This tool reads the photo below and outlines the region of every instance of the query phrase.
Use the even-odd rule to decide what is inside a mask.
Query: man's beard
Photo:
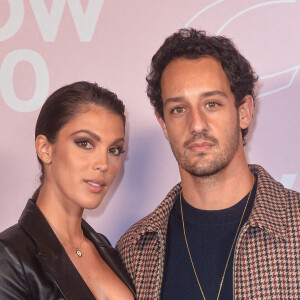
[[[215,138],[210,136],[205,132],[203,132],[196,134],[189,140],[184,143],[184,152],[183,154],[173,147],[170,139],[170,144],[174,155],[180,167],[189,173],[194,176],[201,177],[206,177],[211,176],[216,174],[228,166],[237,151],[239,145],[240,133],[240,129],[238,123],[231,135],[229,135],[227,139],[223,149],[220,149],[219,141]],[[198,141],[202,141],[200,142],[208,141],[212,143],[214,148],[219,151],[208,161],[206,161],[207,152],[199,152],[197,155],[196,162],[192,163],[186,153],[188,150],[188,145],[192,143]],[[194,158],[196,155],[194,153]]]

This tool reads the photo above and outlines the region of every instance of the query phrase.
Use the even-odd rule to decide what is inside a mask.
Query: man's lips
[[[203,147],[203,149],[206,147],[210,147],[217,146],[219,143],[217,138],[210,136],[207,134],[203,132],[204,133],[199,133],[194,135],[189,139],[184,142],[183,146],[187,149],[191,149],[199,147]]]
[[[192,151],[203,151],[211,149],[214,145],[212,142],[196,142],[189,144],[187,148]]]
[[[95,193],[97,193],[101,192],[105,185],[106,185],[104,181],[102,180],[87,179],[83,181],[87,184],[87,185],[90,190]]]

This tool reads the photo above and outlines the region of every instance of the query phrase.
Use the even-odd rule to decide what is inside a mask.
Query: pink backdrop
[[[126,104],[128,120],[127,129],[127,152],[124,158],[124,164],[111,190],[97,210],[85,212],[85,218],[97,230],[107,235],[114,244],[128,226],[153,210],[179,178],[176,162],[154,116],[145,92],[146,87],[145,76],[152,56],[166,37],[181,27],[193,27],[204,29],[213,34],[220,33],[232,38],[242,52],[250,61],[261,77],[258,90],[259,95],[246,149],[249,162],[261,164],[278,180],[288,187],[300,191],[300,161],[299,157],[300,135],[299,130],[300,108],[299,93],[300,37],[300,0],[265,1],[259,0],[186,0],[182,1],[162,0],[114,0],[0,0],[0,115],[1,137],[0,158],[1,166],[0,231],[16,222],[26,202],[38,184],[39,172],[34,149],[34,128],[39,109],[46,97],[60,86],[79,80],[96,81],[101,85],[115,91]]]

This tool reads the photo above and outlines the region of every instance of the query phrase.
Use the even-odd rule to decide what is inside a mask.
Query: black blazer
[[[25,299],[41,299],[50,300],[55,299],[84,300],[95,299],[95,298],[73,264],[45,218],[36,205],[33,200],[29,200],[17,224],[0,233],[0,299],[14,299],[18,300]],[[85,236],[93,242],[98,251],[101,256],[111,268],[127,286],[135,297],[135,289],[117,251],[113,248],[104,236],[95,232],[83,219],[82,228]]]

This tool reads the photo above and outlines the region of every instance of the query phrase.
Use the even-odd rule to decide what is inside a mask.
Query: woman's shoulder
[[[32,252],[34,248],[34,245],[32,241],[19,224],[15,224],[7,229],[0,233],[0,256],[4,257],[8,258],[8,256],[2,256],[5,254],[3,253],[9,254],[9,257],[17,256],[18,257],[22,256],[26,252]]]
[[[29,248],[25,246],[30,244],[29,239],[24,232],[20,226],[17,224],[12,226],[0,233],[0,266],[1,264],[0,273],[0,299],[16,299],[16,297],[19,299],[27,299],[31,298],[28,283],[25,272],[23,258],[23,253],[25,248]]]
[[[11,245],[18,244],[25,239],[27,239],[27,235],[26,234],[18,223],[6,229],[0,233],[0,242],[3,244]]]

